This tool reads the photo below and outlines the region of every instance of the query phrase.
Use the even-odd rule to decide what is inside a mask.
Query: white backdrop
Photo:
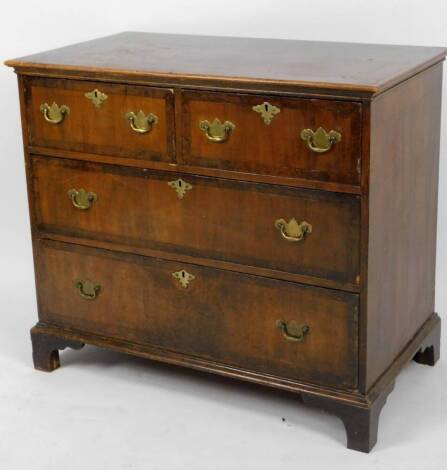
[[[31,252],[16,80],[11,69],[0,67],[0,172],[1,190],[0,245],[0,466],[4,470],[24,468],[77,468],[84,464],[89,468],[129,469],[140,468],[246,468],[296,468],[304,462],[307,468],[354,468],[361,464],[368,468],[415,468],[421,466],[432,469],[445,468],[447,428],[446,360],[441,360],[436,369],[410,365],[404,372],[384,411],[376,451],[368,456],[345,451],[343,430],[338,420],[296,405],[292,399],[273,396],[249,387],[225,382],[215,385],[213,381],[187,372],[176,373],[172,369],[86,348],[80,352],[65,352],[63,358],[70,366],[48,375],[32,371],[28,329],[36,319]],[[4,4],[0,19],[0,59],[3,60],[126,30],[178,33],[440,46],[447,46],[447,2],[440,0],[328,0],[184,1],[164,0],[160,2],[148,0],[67,1],[27,0]],[[436,308],[441,315],[447,312],[447,79],[444,83],[439,205]]]

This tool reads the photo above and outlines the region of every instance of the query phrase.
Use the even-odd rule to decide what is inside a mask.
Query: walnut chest
[[[59,366],[58,350],[89,344],[284,389],[299,394],[303,401],[338,415],[345,424],[349,448],[368,452],[376,442],[379,413],[401,368],[411,359],[433,366],[439,356],[440,319],[434,312],[436,225],[442,67],[446,49],[236,38],[181,36],[141,33],[124,33],[6,62],[18,73],[39,314],[39,322],[31,330],[35,368],[49,372]]]

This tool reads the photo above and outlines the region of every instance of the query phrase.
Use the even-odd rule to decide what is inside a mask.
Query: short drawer
[[[34,79],[27,84],[27,107],[31,145],[36,146],[107,155],[157,161],[171,162],[173,158],[174,125],[173,92],[169,89],[57,79]]]
[[[105,336],[127,339],[255,371],[342,388],[355,388],[357,380],[357,317],[358,295],[219,270],[131,255],[126,255],[66,244],[43,241],[37,243],[37,280],[40,316],[41,321]]]
[[[361,107],[359,103],[319,99],[284,98],[268,96],[222,93],[207,93],[188,91],[182,94],[182,136],[182,163],[203,167],[265,175],[271,175],[356,185],[359,183],[359,168],[361,129]]]
[[[355,284],[359,271],[359,197],[325,192],[186,175],[44,157],[32,157],[32,167],[36,223],[39,230],[139,247],[289,272],[311,277],[311,282],[320,278],[331,280],[341,284]]]

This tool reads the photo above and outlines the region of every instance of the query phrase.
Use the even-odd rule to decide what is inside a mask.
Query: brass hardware
[[[179,199],[182,199],[186,193],[186,191],[191,190],[193,186],[190,184],[184,181],[183,179],[179,178],[179,179],[172,181],[168,182],[168,185],[175,190]]]
[[[154,113],[150,113],[146,116],[144,112],[141,110],[136,113],[131,111],[126,113],[125,117],[129,122],[130,126],[132,130],[138,133],[142,134],[150,132],[152,129],[153,125],[158,123],[158,118]]]
[[[76,280],[74,286],[78,289],[79,295],[83,298],[87,300],[92,300],[96,299],[99,294],[101,290],[101,286],[87,279],[88,280]]]
[[[172,276],[179,281],[179,282],[183,288],[187,288],[190,282],[195,279],[195,276],[191,274],[184,270],[180,270],[180,271],[172,273]]]
[[[305,335],[307,335],[310,331],[310,327],[305,324],[299,324],[293,320],[289,322],[282,320],[277,320],[276,325],[277,327],[282,333],[285,338],[290,341],[300,342],[304,340]]]
[[[306,235],[312,233],[312,225],[305,221],[298,223],[294,217],[288,222],[283,219],[276,219],[274,226],[279,230],[281,234],[284,239],[290,242],[298,242],[304,239]]]
[[[277,107],[267,102],[263,103],[252,107],[252,108],[255,112],[260,113],[260,114],[266,125],[270,125],[271,122],[273,118],[276,114],[280,113],[280,109]]]
[[[71,199],[74,207],[78,209],[84,210],[88,210],[91,206],[93,202],[97,201],[97,194],[93,192],[87,192],[85,189],[81,188],[77,190],[73,188],[69,190],[67,194]]]
[[[219,143],[228,140],[230,132],[234,130],[236,126],[230,121],[226,121],[223,123],[216,117],[212,123],[206,120],[201,121],[199,124],[199,128],[204,131],[207,138],[213,142]]]
[[[58,124],[62,122],[66,116],[70,115],[70,110],[68,106],[64,105],[58,106],[54,101],[51,106],[46,103],[41,104],[40,110],[43,114],[46,121],[52,124]]]
[[[321,126],[315,132],[310,129],[303,129],[300,135],[302,140],[306,141],[309,148],[313,151],[317,153],[323,153],[328,151],[332,148],[333,144],[340,142],[342,137],[341,133],[334,130],[330,130],[328,134]]]
[[[102,92],[97,89],[94,89],[93,91],[85,93],[85,97],[90,100],[91,100],[94,105],[96,108],[100,108],[102,104],[109,97],[104,93]]]

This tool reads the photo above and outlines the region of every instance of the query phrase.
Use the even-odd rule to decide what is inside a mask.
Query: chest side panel
[[[389,91],[373,101],[371,109],[371,136],[370,159],[368,280],[367,317],[367,386],[372,385],[396,357],[434,310],[436,231],[438,175],[442,65],[438,65]]]

